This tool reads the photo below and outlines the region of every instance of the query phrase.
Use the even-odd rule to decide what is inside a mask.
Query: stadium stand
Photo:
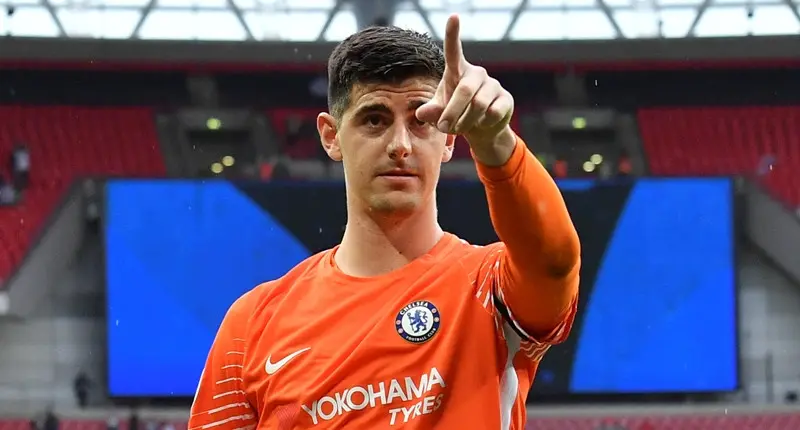
[[[108,430],[108,424],[105,420],[91,419],[61,419],[59,422],[59,430]],[[27,420],[2,420],[0,423],[0,430],[30,430],[30,422]],[[176,422],[167,421],[177,430],[185,430],[187,426],[185,421],[174,421]],[[128,430],[129,427],[127,419],[118,421],[117,430]],[[159,423],[163,425],[167,423]]]
[[[800,165],[800,107],[709,107],[705,108],[652,108],[640,110],[637,116],[652,175],[674,176],[733,175],[759,177],[773,194],[794,207],[800,206],[800,179],[797,175]]]
[[[15,419],[17,420],[4,420],[0,421],[0,427],[4,430],[29,430],[30,426],[29,420]]]
[[[754,415],[710,416],[651,416],[603,418],[558,418],[536,419],[529,420],[526,430],[783,430],[800,428],[800,415],[796,414],[766,415],[752,414]]]
[[[30,183],[20,203],[14,206],[0,208],[0,279],[7,279],[21,260],[63,194],[74,179],[90,176],[112,176],[157,177],[164,176],[165,172],[151,112],[149,108],[109,107],[97,108],[57,106],[1,106],[0,111],[0,153],[7,157],[14,145],[23,144],[29,149],[35,166],[31,171]]]
[[[800,428],[800,414],[784,413],[737,413],[729,415],[690,415],[634,416],[555,418],[531,418],[526,426],[526,430],[787,430]],[[58,430],[108,430],[107,421],[95,419],[62,419]],[[0,430],[30,430],[28,420],[2,420],[0,424]],[[167,423],[177,430],[186,430],[188,424],[182,420],[168,420],[158,422],[163,427]],[[120,419],[117,425],[117,430],[128,430],[129,426],[127,419]]]
[[[326,101],[325,57],[346,32],[330,30],[345,17],[374,9],[361,5],[397,3],[403,27],[419,8],[420,24],[439,21],[457,3],[466,28],[500,29],[493,18],[506,14],[510,26],[492,38],[478,32],[465,38],[465,53],[476,59],[514,95],[517,104],[513,127],[556,178],[575,179],[570,211],[597,214],[580,232],[584,248],[583,292],[572,337],[549,353],[529,402],[527,430],[800,430],[800,344],[796,335],[800,322],[800,274],[795,244],[800,242],[800,127],[800,73],[795,26],[786,38],[752,34],[765,26],[764,11],[798,7],[799,2],[698,2],[696,18],[682,41],[666,9],[658,9],[658,34],[634,34],[624,21],[648,22],[647,5],[585,5],[573,0],[556,7],[539,2],[347,0],[334,2],[262,1],[251,10],[238,0],[215,6],[208,2],[142,2],[142,7],[101,0],[80,3],[8,0],[0,24],[0,156],[3,164],[20,144],[30,151],[30,180],[17,203],[0,207],[0,430],[187,430],[188,405],[197,380],[189,362],[204,360],[207,347],[198,340],[211,337],[228,300],[216,291],[231,293],[235,278],[248,272],[224,259],[242,249],[257,257],[262,250],[241,239],[242,215],[293,227],[278,232],[306,246],[305,237],[338,237],[342,223],[323,227],[318,220],[337,211],[332,204],[299,217],[270,205],[290,195],[264,192],[268,187],[312,187],[344,178],[340,163],[332,163],[321,148],[315,122]],[[161,227],[147,218],[134,243],[108,233],[113,213],[109,197],[117,179],[92,190],[75,185],[82,178],[177,178],[192,185],[229,181],[231,186],[208,198],[211,218],[179,214],[174,206],[164,205]],[[710,221],[694,234],[648,235],[664,225],[633,213],[657,206],[660,219],[682,218],[681,205],[665,205],[662,193],[634,201],[651,175],[725,182],[724,197],[731,197],[730,228],[712,256],[691,243],[709,242]],[[716,348],[736,362],[736,379],[720,391],[694,386],[720,364],[691,367],[691,349],[648,338],[673,334],[702,347],[723,336],[736,339],[735,348]],[[736,9],[748,20],[747,37],[706,37],[716,12]],[[476,177],[468,146],[460,140],[440,177],[461,180]],[[672,246],[707,268],[712,257],[724,260],[725,279],[698,275],[665,254]],[[608,250],[627,240],[631,245],[652,244],[642,254],[659,267],[658,276],[648,276],[628,259],[632,246],[621,259]],[[90,21],[116,30],[113,14],[134,14],[142,16],[130,36],[89,34]],[[619,381],[676,380],[665,362],[695,373],[667,391],[651,381],[635,392],[625,391]],[[570,20],[590,13],[607,18],[616,32],[603,41],[588,40],[592,24]],[[57,22],[60,35],[26,40],[35,30],[25,20],[31,10]],[[605,320],[595,332],[598,311],[607,322],[617,312],[667,321],[661,326],[620,322],[613,337]],[[188,30],[190,19],[213,15],[189,36],[147,37],[148,28]],[[603,391],[574,388],[579,366],[587,375],[612,380]],[[758,194],[790,222],[753,211],[748,194]],[[314,33],[308,41],[269,32],[273,22]],[[240,40],[225,31],[223,12],[250,26]],[[521,29],[568,27],[564,34],[516,39]],[[714,312],[727,315],[725,331],[699,336],[696,328],[710,326]],[[676,293],[661,301],[650,291],[635,296],[625,289],[653,286]],[[777,259],[761,243],[786,239],[786,260]],[[140,204],[167,201],[176,193],[140,192]],[[26,303],[11,294],[34,290],[15,286],[42,285],[43,294]],[[633,376],[602,374],[587,364],[634,369]],[[138,294],[120,323],[110,298],[117,295],[119,304]],[[461,195],[441,201],[439,207],[464,208],[472,197]],[[222,277],[198,288],[203,265]],[[113,258],[134,268],[111,278]],[[596,355],[575,353],[591,344],[609,346]],[[458,220],[474,230],[473,212],[459,211]],[[709,296],[692,312],[682,305],[701,294]],[[43,427],[42,411],[52,411],[59,425]],[[186,236],[164,234],[208,220]],[[669,305],[658,315],[645,312],[650,302]],[[725,296],[711,295],[711,284],[726,284]],[[640,359],[629,352],[648,348],[655,358]],[[60,232],[77,239],[67,252],[61,238]],[[154,25],[158,16],[171,15],[173,25]],[[142,424],[134,429],[127,420],[135,410]],[[205,29],[229,38],[203,40]],[[674,10],[675,16],[696,8],[687,3]],[[622,217],[641,231],[620,228]],[[251,242],[278,248],[254,234]],[[575,198],[597,192],[602,201]],[[733,181],[708,180],[708,176],[738,177]],[[54,274],[42,281],[26,272]],[[327,202],[318,191],[306,200]],[[137,386],[147,378],[156,391]],[[61,268],[52,261],[81,262]],[[136,214],[131,205],[116,212]],[[127,363],[146,364],[133,372]],[[775,227],[760,233],[754,226]]]
[[[315,119],[320,109],[308,109],[300,108],[294,109],[286,108],[270,109],[266,113],[276,133],[282,141],[282,151],[284,155],[297,159],[303,159],[318,158],[322,150],[319,144],[319,138],[316,130]]]

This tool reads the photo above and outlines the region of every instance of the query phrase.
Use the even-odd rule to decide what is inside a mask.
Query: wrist
[[[499,167],[505,165],[511,157],[517,144],[517,135],[512,131],[510,126],[506,125],[500,133],[496,134],[490,142],[474,144],[470,142],[471,151],[474,159],[479,163],[488,167]]]

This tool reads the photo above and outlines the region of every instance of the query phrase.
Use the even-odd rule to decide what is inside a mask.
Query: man
[[[349,219],[340,245],[307,259],[279,280],[268,282],[247,293],[231,307],[220,328],[201,377],[189,424],[190,429],[289,429],[320,428],[376,429],[394,427],[421,429],[523,429],[526,415],[525,400],[539,361],[548,346],[565,339],[575,314],[579,264],[579,243],[562,198],[551,178],[509,126],[514,100],[484,69],[468,63],[462,53],[457,15],[447,22],[444,52],[427,36],[391,27],[373,27],[352,35],[336,48],[329,59],[329,112],[318,115],[317,124],[323,147],[331,158],[344,164]],[[441,163],[450,159],[456,134],[466,137],[487,194],[492,221],[502,242],[485,247],[472,246],[441,230],[437,221],[435,191]]]
[[[88,405],[88,399],[89,391],[91,387],[92,383],[85,371],[81,370],[76,376],[73,382],[73,388],[76,400],[78,405],[81,409],[85,409]]]

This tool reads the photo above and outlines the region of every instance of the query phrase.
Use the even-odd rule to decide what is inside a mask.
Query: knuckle
[[[452,123],[453,121],[457,119],[456,114],[456,112],[452,109],[446,109],[439,118],[437,122],[439,123],[444,122],[448,122]]]
[[[473,66],[473,73],[477,75],[482,77],[486,77],[488,76],[488,72],[484,67],[480,66]]]
[[[505,114],[506,113],[499,108],[493,106],[487,110],[486,114],[486,118],[496,121],[502,119]]]
[[[492,107],[486,112],[486,116],[490,118],[495,121],[500,121],[508,112],[506,109],[505,105],[501,106],[496,106],[492,105]]]
[[[456,88],[455,92],[457,96],[465,98],[471,97],[474,91],[473,87],[470,85],[460,85]]]
[[[479,112],[482,112],[487,111],[490,105],[490,101],[486,99],[480,98],[475,98],[472,103],[473,109]]]

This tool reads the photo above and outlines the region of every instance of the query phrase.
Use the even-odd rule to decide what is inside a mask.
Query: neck
[[[442,237],[444,233],[438,223],[435,204],[430,204],[425,208],[414,212],[406,216],[376,216],[368,211],[348,207],[348,220],[341,244],[334,257],[339,269],[350,276],[366,277],[377,276],[388,273],[401,267],[430,251]]]

